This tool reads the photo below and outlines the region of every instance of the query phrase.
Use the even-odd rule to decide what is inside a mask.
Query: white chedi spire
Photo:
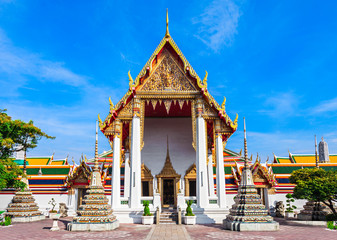
[[[330,162],[329,157],[328,145],[327,142],[324,141],[323,136],[322,139],[320,143],[319,144],[319,162],[322,163]]]
[[[254,185],[252,177],[252,173],[248,163],[248,158],[247,143],[246,130],[245,117],[244,120],[244,157],[245,161],[243,170],[242,174],[242,178],[240,184],[241,186],[248,185]]]

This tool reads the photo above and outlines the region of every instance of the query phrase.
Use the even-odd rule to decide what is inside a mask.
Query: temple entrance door
[[[174,180],[176,179],[163,179],[162,189],[163,195],[162,206],[165,207],[173,207],[175,203],[175,187]]]
[[[79,188],[78,190],[77,205],[77,210],[79,210],[80,205],[82,205],[83,200],[86,193],[86,190],[88,189],[83,188]]]
[[[267,208],[268,206],[266,200],[266,193],[264,188],[255,188],[257,189],[257,193],[260,195],[262,202],[262,204],[266,206]]]

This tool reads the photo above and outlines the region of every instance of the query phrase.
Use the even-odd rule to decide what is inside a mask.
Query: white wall
[[[141,159],[150,170],[153,176],[159,173],[162,169],[166,158],[167,146],[167,135],[169,139],[169,148],[171,161],[174,168],[178,174],[185,175],[185,171],[196,161],[196,153],[192,146],[192,122],[191,118],[145,118],[144,131],[144,147],[141,153]]]

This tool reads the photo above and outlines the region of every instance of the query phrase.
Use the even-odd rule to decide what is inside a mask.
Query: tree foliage
[[[293,197],[299,199],[306,199],[310,201],[321,202],[325,203],[332,211],[336,215],[336,210],[334,209],[333,202],[337,202],[337,171],[329,170],[331,171],[325,171],[324,169],[316,168],[311,169],[305,168],[293,172],[290,177],[290,182],[296,184],[294,190]]]
[[[0,110],[0,190],[4,188],[24,188],[25,184],[24,184],[16,179],[23,174],[21,169],[18,167],[11,157],[14,152],[21,151],[25,151],[36,147],[39,140],[43,137],[51,139],[55,138],[50,136],[37,127],[33,125],[33,121],[26,122],[19,120],[13,120],[6,112],[6,110]]]

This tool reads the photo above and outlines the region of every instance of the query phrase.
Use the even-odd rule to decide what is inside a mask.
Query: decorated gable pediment
[[[143,163],[141,166],[141,179],[144,180],[152,180],[153,178],[151,171],[152,170],[149,170],[147,166]]]
[[[257,160],[254,164],[250,166],[252,173],[254,184],[259,186],[262,187],[271,188],[278,184],[277,183],[276,179],[272,171],[268,170],[266,166],[264,166]],[[243,165],[236,164],[235,168],[231,168],[236,184],[239,185],[241,178],[242,173]]]
[[[194,162],[190,167],[186,170],[185,179],[196,179],[197,173],[196,166]]]
[[[175,61],[172,56],[167,49],[163,49],[163,51],[160,56],[159,60],[150,76],[148,78],[140,88],[140,91],[154,91],[156,92],[161,91],[170,92],[193,91],[197,91],[197,89],[192,82],[188,78],[181,67]]]
[[[80,165],[76,167],[70,172],[66,181],[66,185],[69,187],[76,186],[87,185],[89,184],[91,171],[87,165],[83,160]]]

